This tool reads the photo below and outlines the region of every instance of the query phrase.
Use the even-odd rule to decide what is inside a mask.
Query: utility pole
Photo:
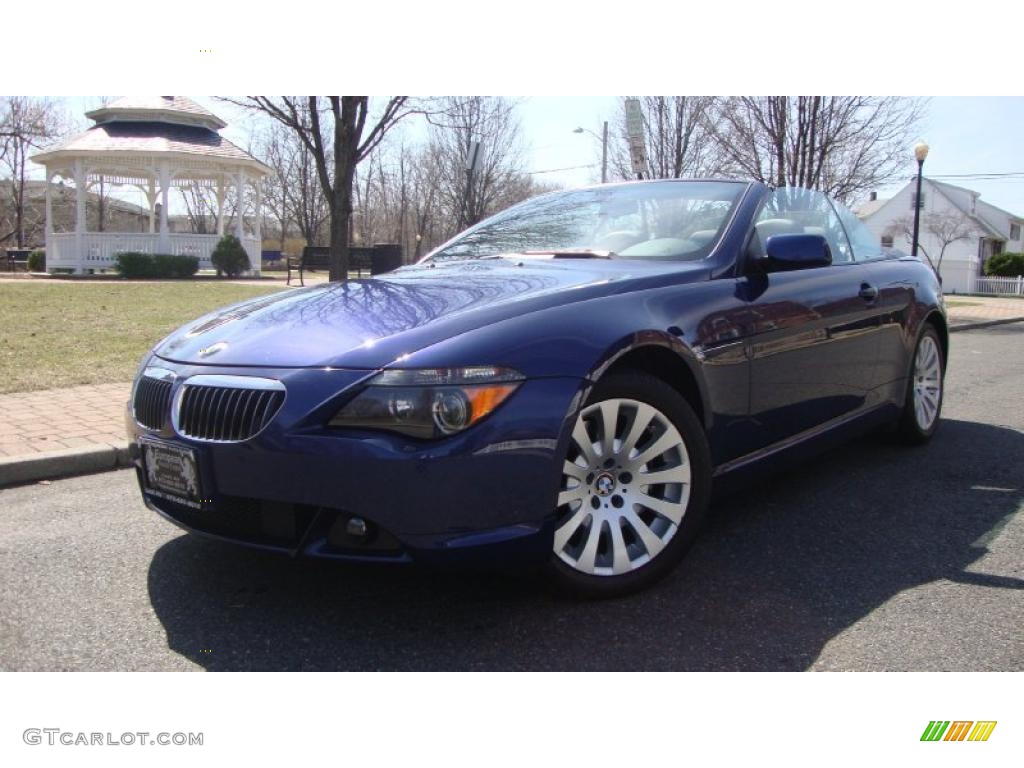
[[[470,221],[472,210],[473,178],[475,170],[478,166],[481,152],[481,145],[479,141],[473,141],[470,139],[468,147],[466,162],[466,185],[463,198],[462,209],[462,228],[468,227],[472,222]]]
[[[608,143],[608,121],[603,121],[602,146],[602,163],[601,180],[602,184],[607,183],[607,165]]]

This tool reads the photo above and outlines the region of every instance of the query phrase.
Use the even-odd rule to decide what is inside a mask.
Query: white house
[[[945,291],[951,293],[968,293],[975,291],[975,279],[983,274],[983,263],[995,253],[1024,251],[1022,240],[1023,219],[981,200],[978,192],[926,178],[922,182],[921,216],[919,242],[926,255],[937,265],[944,247],[940,270]],[[887,200],[872,199],[855,208],[855,212],[878,238],[883,246],[910,252],[916,188],[914,179]]]

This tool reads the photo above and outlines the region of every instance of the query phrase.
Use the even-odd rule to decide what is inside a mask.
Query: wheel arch
[[[930,324],[935,328],[938,334],[941,346],[942,355],[943,371],[948,367],[949,339],[949,332],[946,320],[942,313],[936,309],[931,311],[925,318],[922,325]]]
[[[692,407],[706,432],[711,428],[711,413],[706,386],[700,371],[700,362],[695,353],[677,338],[663,334],[657,333],[625,344],[607,356],[588,378],[593,382],[610,373],[627,369],[644,371],[664,381],[675,389]]]

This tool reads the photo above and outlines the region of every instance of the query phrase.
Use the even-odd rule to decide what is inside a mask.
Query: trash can
[[[402,266],[402,248],[400,244],[375,244],[371,256],[371,274],[376,275],[389,272]]]

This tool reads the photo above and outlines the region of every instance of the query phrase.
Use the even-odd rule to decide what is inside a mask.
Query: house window
[[[920,200],[918,203],[918,198],[916,193],[912,193],[911,206],[911,211],[916,207],[923,209],[926,198],[926,193],[922,191],[920,196]]]
[[[892,249],[894,244],[894,238],[890,235],[883,235],[881,238],[881,247],[884,249]]]
[[[1020,240],[1020,235],[1021,233],[1019,224],[1010,224],[1009,240]]]

